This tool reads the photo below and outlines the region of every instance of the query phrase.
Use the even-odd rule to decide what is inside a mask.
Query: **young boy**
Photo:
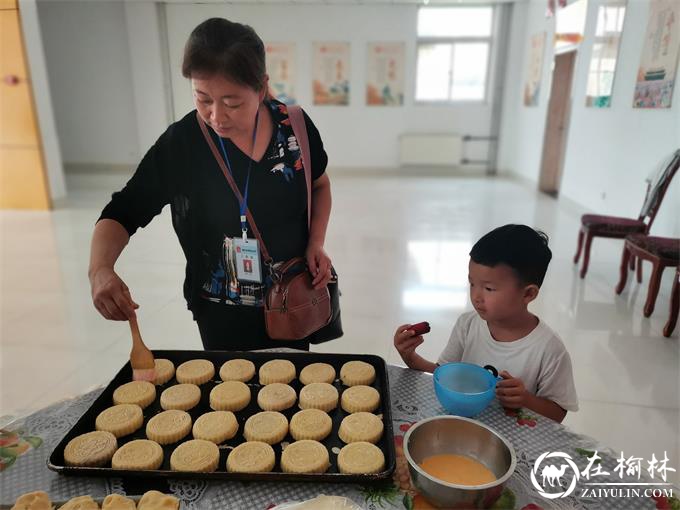
[[[498,228],[483,236],[473,247],[470,253],[469,272],[470,297],[475,310],[461,315],[456,322],[447,345],[441,354],[436,364],[421,357],[414,351],[425,340],[409,329],[410,324],[400,326],[394,336],[394,344],[405,363],[411,368],[432,373],[440,364],[461,361],[483,366],[489,364],[497,368],[503,380],[498,382],[495,394],[505,408],[526,408],[559,422],[563,420],[567,412],[578,410],[578,402],[574,384],[570,357],[561,340],[545,323],[528,311],[527,306],[537,297],[552,255],[546,235],[527,226],[510,224]]]

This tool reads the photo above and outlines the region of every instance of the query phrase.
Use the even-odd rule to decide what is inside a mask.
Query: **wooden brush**
[[[153,354],[143,342],[139,329],[136,317],[131,317],[129,321],[132,337],[132,349],[130,355],[130,361],[133,372],[133,380],[137,380],[153,382],[155,378],[155,363]]]

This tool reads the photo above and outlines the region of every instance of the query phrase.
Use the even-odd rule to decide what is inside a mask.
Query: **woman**
[[[331,208],[330,180],[325,172],[327,158],[318,130],[305,114],[311,157],[312,189],[312,209],[311,228],[307,227],[307,191],[299,148],[288,118],[286,106],[269,97],[263,42],[251,27],[213,17],[196,27],[186,44],[182,68],[183,75],[191,81],[196,109],[170,126],[143,158],[135,173],[122,190],[114,194],[102,213],[93,234],[89,272],[94,306],[108,320],[126,320],[134,315],[137,307],[126,285],[114,271],[114,264],[135,230],[145,226],[170,203],[173,226],[187,260],[184,295],[197,323],[205,349],[242,350],[291,346],[308,350],[309,341],[283,342],[269,339],[265,331],[262,301],[267,269],[260,264],[260,281],[239,271],[240,267],[236,262],[244,229],[249,242],[255,242],[252,226],[241,222],[241,207],[203,136],[196,111],[225,160],[274,261],[279,262],[298,256],[305,256],[316,287],[326,286],[331,277],[331,262],[323,247]],[[244,266],[251,271],[253,261]]]

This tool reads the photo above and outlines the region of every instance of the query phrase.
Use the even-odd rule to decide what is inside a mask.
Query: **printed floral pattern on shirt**
[[[295,172],[303,170],[301,151],[291,125],[288,115],[288,107],[282,103],[269,102],[269,106],[271,114],[276,124],[276,130],[275,141],[267,160],[272,161],[273,165],[271,169],[272,173],[280,172],[287,182],[292,182]]]

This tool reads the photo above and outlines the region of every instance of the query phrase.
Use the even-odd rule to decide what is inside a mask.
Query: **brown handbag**
[[[265,325],[268,336],[275,340],[303,340],[330,323],[332,316],[331,299],[327,285],[320,289],[314,289],[312,276],[307,268],[305,259],[299,256],[282,263],[274,264],[249,209],[246,209],[247,220],[259,243],[265,264],[273,282],[265,294],[264,305]],[[223,174],[240,203],[244,202],[243,197],[209,133],[205,124],[197,113],[197,120],[205,138]],[[311,176],[309,171],[305,171],[308,191],[308,226],[311,219]]]
[[[269,337],[278,340],[300,340],[308,337],[330,323],[332,313],[330,296],[327,285],[317,290],[312,285],[312,277],[306,266],[306,261],[301,257],[288,260],[278,267],[273,268],[273,284],[266,294],[264,307],[266,331]]]

